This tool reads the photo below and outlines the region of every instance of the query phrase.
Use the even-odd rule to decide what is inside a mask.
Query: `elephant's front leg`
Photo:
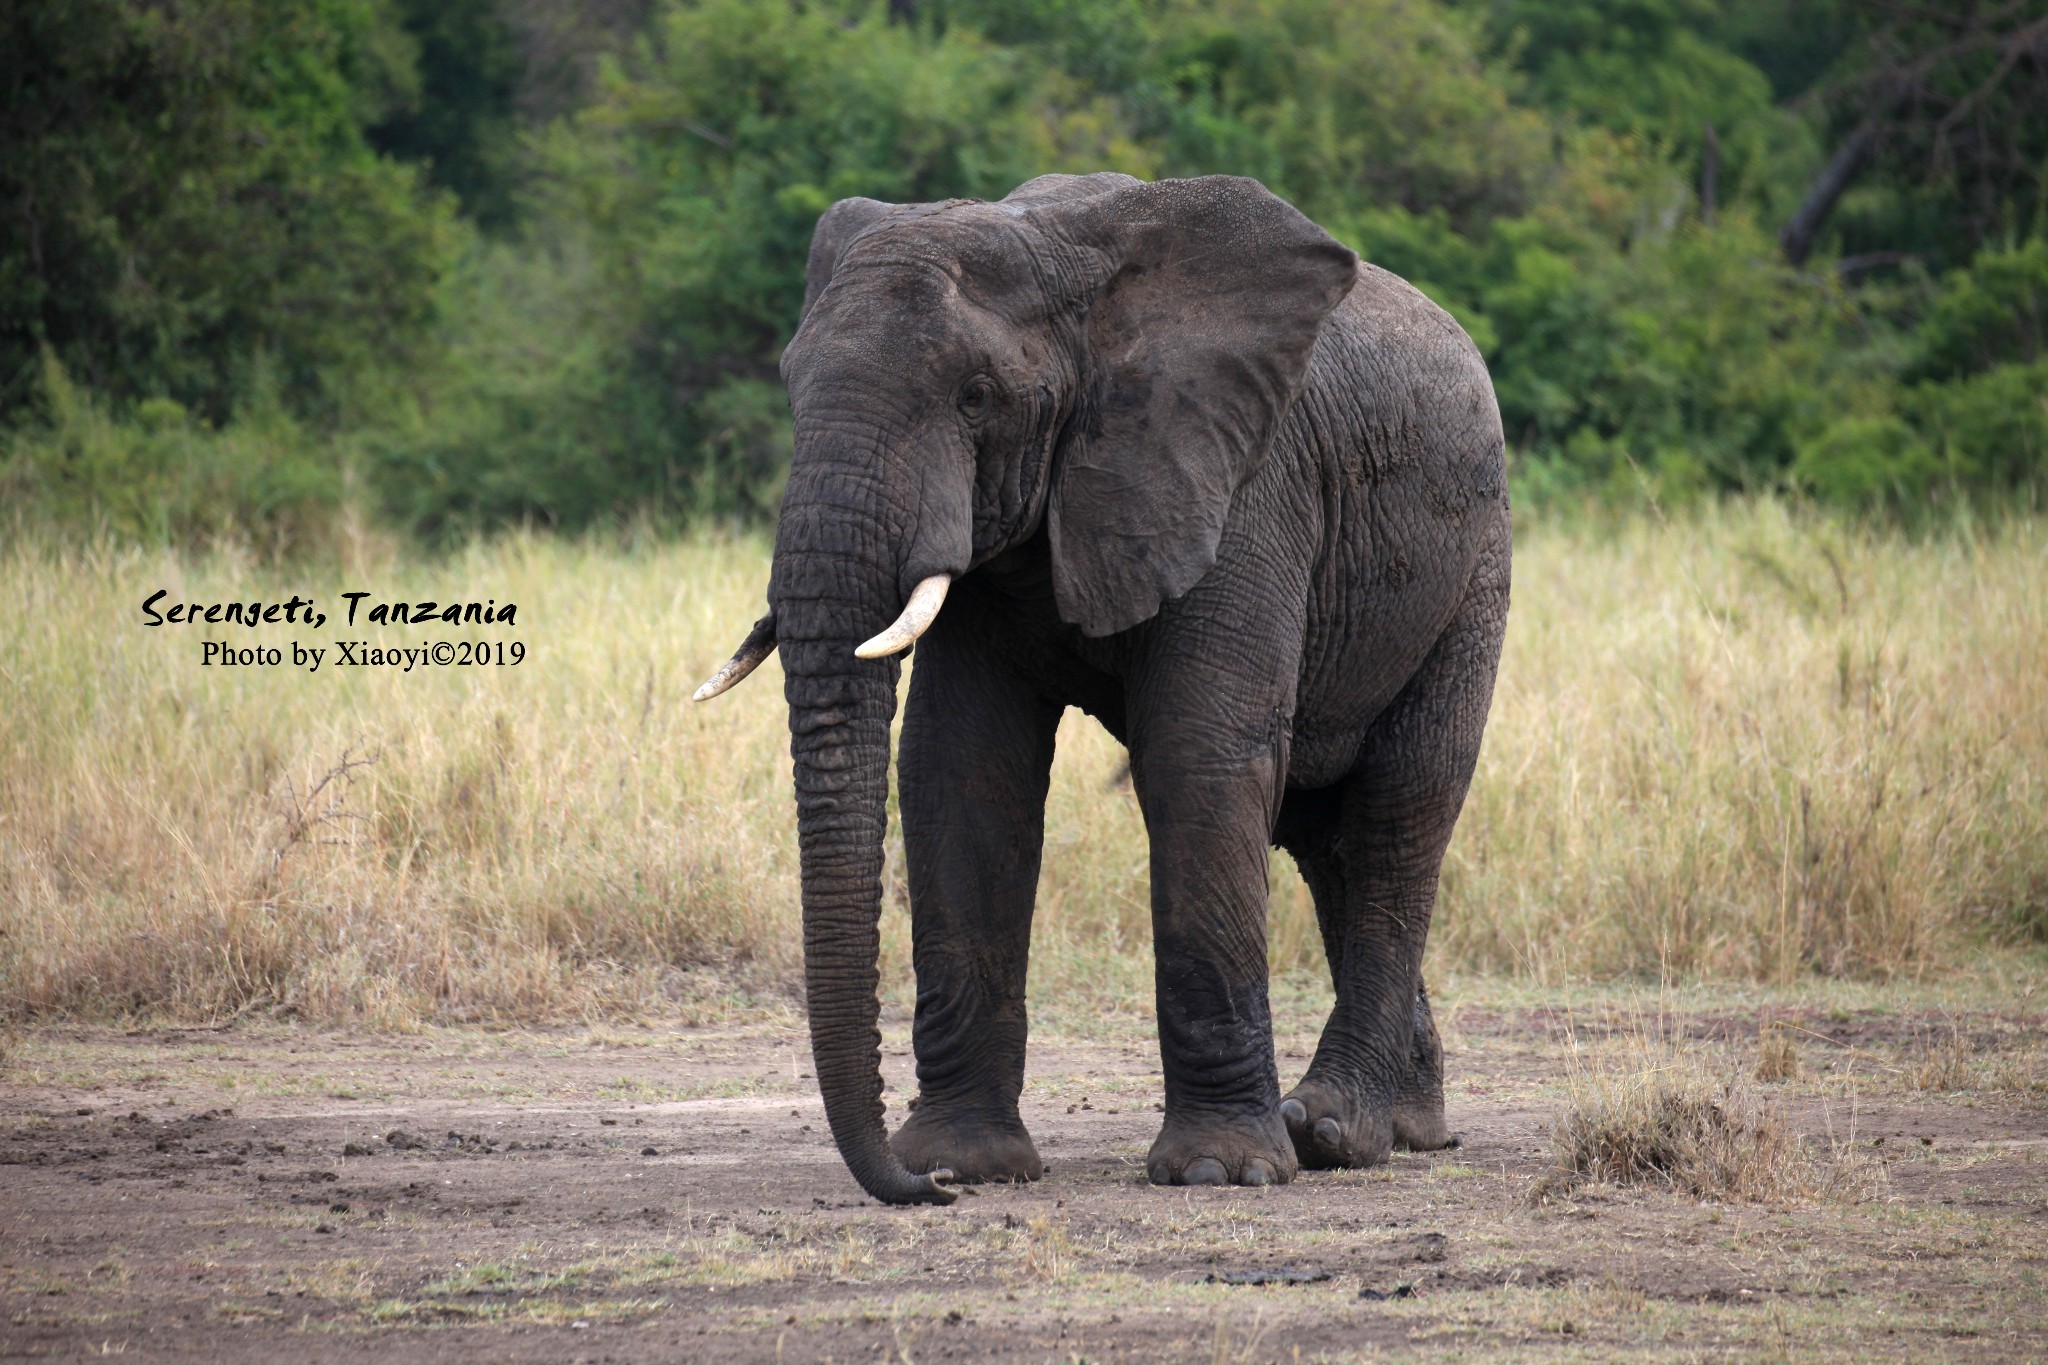
[[[1230,683],[1205,697],[1154,697],[1132,724],[1133,772],[1150,833],[1153,917],[1157,962],[1156,996],[1166,1097],[1166,1120],[1148,1155],[1148,1176],[1158,1184],[1274,1184],[1288,1182],[1297,1171],[1297,1157],[1281,1117],[1268,1000],[1265,925],[1268,841],[1286,764],[1287,723],[1269,689]]]
[[[1027,1035],[1025,991],[1030,928],[1043,839],[1043,813],[1060,707],[1045,702],[977,640],[971,601],[957,601],[918,645],[901,743],[900,793],[911,904],[917,999],[913,1037],[920,1093],[915,1109],[891,1143],[911,1172],[948,1168],[964,1182],[1036,1180],[1043,1165],[1018,1113]]]

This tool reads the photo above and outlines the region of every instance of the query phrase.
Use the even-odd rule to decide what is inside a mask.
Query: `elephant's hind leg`
[[[1418,979],[1413,1016],[1413,1035],[1408,1062],[1397,1085],[1391,1108],[1391,1147],[1399,1149],[1422,1151],[1455,1147],[1459,1140],[1449,1132],[1444,1116],[1441,1044],[1433,1020],[1426,986]],[[1331,962],[1343,962],[1342,941],[1346,921],[1343,871],[1333,848],[1319,848],[1286,841],[1314,895],[1325,939],[1326,955]],[[1371,1105],[1351,1102],[1344,1094],[1326,1094],[1316,1109],[1313,1124],[1305,1096],[1290,1093],[1288,1104],[1301,1107],[1282,1110],[1299,1147],[1313,1146],[1305,1138],[1314,1136],[1314,1125],[1328,1119],[1334,1126],[1324,1130],[1324,1138],[1350,1125],[1339,1114],[1350,1108],[1354,1125],[1378,1133],[1379,1120],[1362,1112]],[[1327,1164],[1370,1164],[1368,1160],[1328,1162]],[[1377,1142],[1358,1145],[1369,1150],[1379,1150]],[[1326,1162],[1328,1157],[1318,1154],[1318,1163]]]
[[[1281,1111],[1304,1168],[1363,1166],[1384,1162],[1394,1145],[1429,1151],[1454,1144],[1444,1117],[1441,1050],[1420,968],[1444,855],[1476,764],[1505,618],[1507,584],[1504,539],[1499,561],[1481,561],[1471,594],[1420,670],[1367,734],[1359,768],[1343,783],[1335,812],[1320,828],[1304,827],[1296,857],[1316,899],[1337,999],[1315,1056],[1300,1084],[1282,1102]]]
[[[1060,708],[1041,699],[975,637],[973,603],[963,593],[919,643],[901,743],[901,805],[911,906],[917,999],[913,1038],[921,1094],[909,1118],[891,1141],[898,1156],[915,1173],[948,1167],[963,1183],[1036,1180],[1043,1165],[1018,1112],[1026,1045],[1025,985],[1032,909],[1042,849],[1044,805]]]

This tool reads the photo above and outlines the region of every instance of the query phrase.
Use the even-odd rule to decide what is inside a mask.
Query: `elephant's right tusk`
[[[916,586],[898,618],[889,628],[860,645],[855,651],[856,658],[877,659],[896,654],[914,643],[932,624],[945,600],[951,581],[951,574],[938,574],[926,578]]]
[[[728,690],[744,679],[774,652],[776,645],[775,619],[772,613],[758,621],[731,658],[694,692],[692,700],[696,702],[707,701]]]

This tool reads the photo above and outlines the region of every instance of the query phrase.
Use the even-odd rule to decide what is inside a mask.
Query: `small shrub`
[[[1916,1056],[1910,1060],[1906,1080],[1912,1089],[1930,1092],[1947,1092],[1972,1088],[1974,1078],[1970,1046],[1958,1023],[1951,1020],[1946,1036],[1935,1035],[1924,1038]]]
[[[2028,364],[2002,364],[1962,379],[1917,387],[1910,396],[1922,426],[1944,452],[1946,465],[1958,482],[1981,488],[2040,490],[2048,479],[2048,357]],[[1917,457],[1924,463],[1936,462],[1937,457],[1927,453]]]
[[[1789,474],[1793,483],[1831,502],[1856,506],[1918,503],[1938,484],[1944,472],[1943,464],[1917,431],[1900,418],[1888,414],[1879,416],[1850,416],[1837,419],[1814,438],[1801,444]]]
[[[1754,1073],[1756,1081],[1767,1083],[1778,1082],[1797,1078],[1800,1068],[1799,1057],[1790,1029],[1782,1025],[1767,1024],[1760,1030],[1757,1061]]]
[[[153,544],[207,545],[229,539],[267,551],[270,556],[330,541],[341,518],[345,479],[333,442],[306,429],[273,400],[262,400],[224,427],[215,428],[169,398],[147,398],[125,414],[73,382],[51,352],[44,352],[41,376],[43,417],[0,432],[0,501],[21,518],[58,528]]]
[[[1551,1127],[1555,1169],[1536,1187],[1538,1201],[1559,1197],[1587,1184],[1662,1185],[1695,1198],[1755,1202],[1867,1197],[1881,1169],[1841,1145],[1824,1150],[1791,1132],[1777,1108],[1767,1103],[1736,1073],[1718,1074],[1703,1056],[1656,1045],[1638,1036],[1619,1065],[1571,1067],[1569,1101]]]
[[[780,384],[734,376],[725,379],[699,402],[699,418],[705,430],[693,501],[699,514],[708,517],[734,508],[756,518],[771,516],[779,504],[788,473],[793,447],[792,427],[786,398]]]
[[[1941,293],[1920,332],[1920,373],[1933,378],[1950,378],[2007,364],[2027,364],[2048,356],[2048,239],[2036,237],[2014,247],[1990,248],[1978,253],[1967,268],[1956,270],[1944,279]]]
[[[1972,1092],[1982,1095],[2002,1095],[2029,1098],[2048,1090],[2048,1075],[2042,1074],[2043,1052],[2014,1044],[2012,1039],[1981,1044],[1962,1028],[1960,1021],[1950,1019],[1945,1030],[1930,1030],[1905,1058],[1904,1079],[1908,1089],[1929,1093]]]

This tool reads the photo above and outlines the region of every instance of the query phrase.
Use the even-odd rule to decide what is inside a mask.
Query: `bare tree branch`
[[[1945,175],[1953,169],[1954,133],[1974,115],[1981,126],[1986,102],[2005,86],[2015,69],[2030,58],[2038,62],[2048,48],[2048,17],[2033,17],[2014,28],[2006,28],[2040,0],[2008,0],[1985,9],[1973,4],[1942,11],[1910,3],[1875,0],[1866,7],[1904,22],[1921,21],[1952,32],[1956,37],[1908,58],[1909,42],[1896,22],[1871,35],[1869,47],[1880,59],[1873,68],[1839,82],[1820,96],[1834,100],[1862,93],[1862,117],[1834,153],[1779,234],[1787,261],[1798,266],[1808,257],[1843,194],[1872,159],[1886,133],[1897,127],[1924,129],[1932,171]],[[1929,91],[1929,83],[1938,73],[1985,51],[1998,55],[1993,69],[1964,94],[1950,102],[1930,126],[1925,121],[1947,98]],[[1989,148],[1996,140],[1989,128],[1979,126],[1977,141]],[[1914,114],[1901,125],[1894,122],[1910,111]]]
[[[2000,60],[1990,75],[1952,107],[1936,126],[1936,137],[1944,136],[1964,117],[2002,84],[2015,66],[2026,57],[2036,55],[2036,47],[2048,41],[2048,18],[2034,22],[2003,40]]]
[[[1865,119],[1837,150],[1780,233],[1780,243],[1788,262],[1796,266],[1804,263],[1838,201],[1868,160],[1877,142],[1884,119],[1879,114]],[[1891,113],[1888,107],[1881,114]]]

